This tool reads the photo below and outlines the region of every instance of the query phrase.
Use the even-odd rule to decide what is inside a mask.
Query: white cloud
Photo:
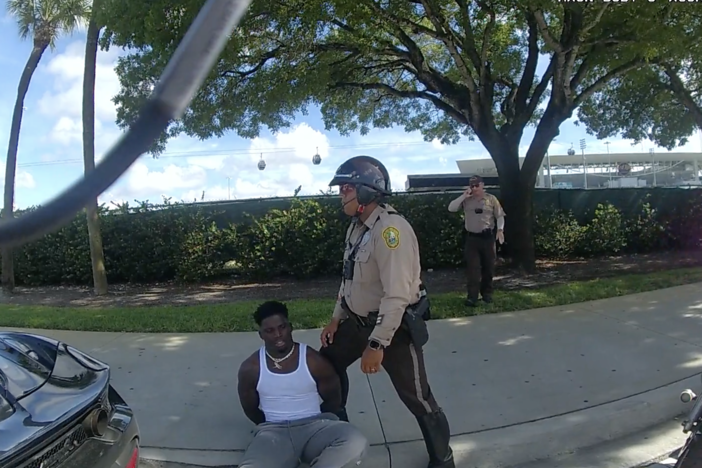
[[[190,200],[194,198],[201,199],[203,189],[205,193],[204,200],[223,200],[228,198],[231,192],[231,198],[255,198],[273,196],[290,196],[298,186],[302,185],[301,194],[317,193],[326,188],[330,176],[328,164],[319,167],[312,164],[312,158],[318,151],[324,162],[330,157],[330,144],[327,136],[303,122],[287,130],[276,133],[269,138],[259,137],[252,140],[248,149],[233,150],[229,156],[216,149],[218,145],[199,142],[191,150],[204,155],[187,157],[187,164],[214,172],[209,179],[219,178],[215,181],[209,180],[213,185],[200,187],[183,193],[183,199]],[[256,168],[261,157],[266,163],[266,169],[261,171]],[[183,139],[184,147],[192,146]],[[229,178],[228,189],[225,180]],[[212,150],[212,154],[206,154],[208,150]]]
[[[18,167],[15,174],[15,188],[23,188],[32,189],[36,187],[35,179],[32,174]],[[0,188],[4,188],[4,184],[6,164],[5,160],[0,161]]]
[[[73,42],[67,46],[64,52],[53,57],[42,69],[54,78],[53,90],[46,91],[38,103],[40,112],[48,117],[69,118],[79,121],[82,114],[82,89],[85,46],[84,42]],[[114,68],[118,54],[115,50],[109,51],[98,51],[96,68],[95,111],[96,119],[105,121],[114,122],[116,117],[116,110],[112,98],[118,93],[120,88],[118,78]]]
[[[329,140],[325,134],[312,128],[308,124],[303,122],[295,126],[289,131],[276,133],[273,140],[258,137],[252,140],[250,148],[252,153],[250,157],[251,161],[257,163],[262,153],[265,160],[273,164],[289,164],[299,162],[310,163],[312,158],[317,152],[323,159],[329,156]]]
[[[222,179],[230,178],[231,196],[238,198],[254,198],[272,196],[292,196],[297,186],[302,186],[301,194],[312,194],[326,189],[331,173],[335,167],[323,164],[330,156],[330,145],[328,137],[323,133],[310,127],[307,123],[301,123],[290,129],[274,134],[272,138],[256,138],[251,141],[249,149],[230,156],[195,157],[188,158],[188,162],[209,169],[215,169]],[[323,166],[312,165],[312,157],[317,153],[322,157]],[[260,172],[256,166],[261,158],[266,162],[266,169]],[[223,196],[226,192],[207,189],[206,198],[208,191]]]
[[[20,168],[17,167],[15,179],[15,199],[13,209],[16,210],[25,208],[31,204],[24,201],[23,193],[18,193],[18,189],[36,189],[36,183],[32,174]],[[5,166],[6,166],[4,159],[0,163],[0,192],[4,191]]]
[[[105,201],[126,200],[142,200],[150,196],[157,194],[169,197],[183,190],[199,188],[205,185],[207,177],[205,170],[199,167],[193,166],[184,167],[171,164],[160,170],[156,169],[150,169],[143,161],[137,161],[122,177],[118,183],[100,198]],[[155,203],[161,200],[150,200]]]
[[[82,140],[82,123],[78,120],[65,116],[61,116],[54,126],[50,134],[50,139],[55,142],[68,146],[74,143],[80,143]]]
[[[201,167],[208,170],[220,170],[223,166],[224,163],[227,158],[227,155],[210,155],[208,156],[198,156],[188,157],[186,160],[187,163],[194,166]]]
[[[15,183],[16,188],[25,188],[32,189],[36,187],[35,181],[31,173],[24,171],[19,170],[16,174],[16,178]]]
[[[82,159],[82,93],[85,46],[84,42],[71,42],[62,53],[54,56],[41,67],[40,72],[50,75],[52,85],[46,89],[37,104],[38,112],[49,119],[55,119],[55,123],[47,136],[49,144],[55,143],[54,148],[57,155],[50,159]],[[99,51],[97,56],[95,98],[95,152],[96,162],[102,160],[106,153],[115,143],[122,133],[115,124],[116,109],[112,99],[119,90],[119,82],[114,69],[118,55],[116,51]],[[57,149],[64,146],[64,151]]]
[[[314,174],[310,168],[312,164],[293,163],[279,168],[267,169],[256,174],[251,171],[245,171],[237,177],[232,179],[231,190],[232,198],[256,198],[274,196],[292,196],[297,188],[301,186],[300,194],[317,194],[320,190],[324,191],[328,189],[328,185],[331,175]]]
[[[442,144],[440,140],[437,139],[433,139],[431,143],[433,148],[440,150],[443,150],[445,147],[446,146]]]
[[[203,190],[199,190],[194,189],[186,192],[179,198],[186,202],[201,201],[221,201],[236,198],[231,191],[231,190],[228,186],[215,185]],[[230,192],[232,195],[230,198]],[[204,191],[204,198],[203,196],[203,192]]]

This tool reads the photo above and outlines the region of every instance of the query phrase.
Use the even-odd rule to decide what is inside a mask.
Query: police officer
[[[485,192],[483,179],[478,176],[474,176],[469,179],[469,186],[461,196],[450,202],[448,208],[449,212],[457,212],[462,208],[465,214],[465,228],[467,232],[465,243],[465,256],[467,268],[467,295],[466,306],[475,307],[478,301],[479,292],[484,302],[492,303],[493,279],[496,260],[496,238],[500,243],[504,243],[504,223],[505,213],[497,197]]]
[[[346,406],[349,388],[347,368],[360,358],[362,371],[367,374],[376,374],[382,365],[388,374],[401,400],[417,419],[425,441],[430,460],[429,468],[454,468],[453,454],[449,445],[450,435],[448,420],[433,396],[426,374],[422,348],[428,339],[424,320],[427,316],[428,300],[420,279],[421,266],[417,239],[411,225],[389,205],[384,204],[384,199],[391,194],[389,174],[380,162],[368,156],[358,156],[342,163],[329,185],[339,187],[343,212],[353,218],[346,235],[343,276],[338,298],[331,321],[321,333],[322,348],[320,352],[330,359],[342,381],[342,408],[340,418],[347,421]]]

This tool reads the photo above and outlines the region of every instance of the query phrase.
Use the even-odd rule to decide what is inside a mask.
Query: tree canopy
[[[685,144],[696,129],[702,129],[702,12],[690,5],[679,5],[666,11],[665,18],[657,27],[658,41],[648,44],[649,66],[641,68],[627,75],[624,79],[614,80],[584,103],[579,111],[579,119],[586,127],[589,133],[603,139],[619,135],[637,142],[648,139],[669,150]]]
[[[461,137],[478,138],[494,159],[500,178],[501,193],[508,213],[507,240],[533,265],[533,244],[531,238],[531,196],[545,152],[561,126],[578,107],[612,82],[647,64],[658,25],[664,16],[668,4],[564,3],[542,0],[507,1],[501,0],[256,0],[182,120],[171,127],[168,137],[183,133],[203,139],[233,131],[246,138],[256,137],[263,125],[274,131],[290,125],[296,114],[313,105],[320,107],[327,130],[336,129],[342,134],[394,126],[422,133],[425,138],[455,144]],[[120,126],[133,122],[140,107],[203,2],[198,0],[114,1],[107,22],[105,45],[127,46],[136,52],[121,60],[118,67],[122,88],[116,99]],[[519,160],[519,148],[526,125],[537,126],[523,165]]]
[[[655,5],[645,10],[639,7],[528,1],[517,7],[513,2],[456,0],[375,1],[263,0],[254,2],[211,76],[180,123],[171,130],[206,139],[233,130],[246,138],[256,137],[262,125],[275,131],[290,124],[296,113],[313,103],[320,106],[328,129],[334,128],[343,133],[400,125],[408,131],[419,130],[428,138],[454,143],[462,136],[496,131],[505,136],[519,137],[525,124],[538,122],[542,114],[538,106],[548,95],[551,78],[566,82],[567,114],[614,75],[618,76],[642,63],[636,39],[649,33],[657,11]],[[123,88],[117,98],[120,124],[129,124],[203,2],[194,0],[127,1],[113,2],[104,42],[137,50],[121,61],[118,69]],[[540,79],[536,74],[539,57],[553,63]]]

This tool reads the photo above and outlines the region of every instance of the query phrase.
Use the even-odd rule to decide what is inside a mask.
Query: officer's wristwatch
[[[369,341],[369,348],[373,350],[384,350],[385,346],[382,345],[379,341],[372,339],[370,340]]]

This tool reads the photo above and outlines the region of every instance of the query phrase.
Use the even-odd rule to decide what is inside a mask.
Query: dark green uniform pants
[[[409,331],[403,325],[396,332],[390,345],[384,350],[383,367],[388,374],[399,397],[416,418],[422,433],[429,456],[429,468],[455,468],[452,451],[450,447],[450,430],[448,420],[433,396],[427,377],[422,349],[412,343]],[[349,390],[347,368],[360,359],[368,344],[368,340],[374,327],[377,315],[365,318],[359,317],[347,310],[349,318],[341,322],[331,344],[320,349],[320,353],[330,360],[341,380],[342,394],[342,409],[338,415],[343,421],[348,421],[346,406]]]
[[[496,240],[491,230],[480,234],[469,232],[466,233],[465,247],[465,256],[467,271],[467,298],[477,301],[479,293],[482,297],[491,297],[493,293],[493,280],[496,258]]]
[[[404,327],[399,327],[390,345],[384,351],[383,367],[388,374],[401,400],[415,416],[419,416],[436,411],[439,407],[432,393],[427,378],[422,349],[415,347],[411,341],[409,333]],[[342,389],[342,405],[345,409],[349,390],[347,368],[360,359],[368,344],[368,340],[373,330],[375,322],[374,317],[369,318],[362,318],[349,313],[351,317],[341,322],[331,345],[321,348],[320,352],[330,360],[340,377]]]

